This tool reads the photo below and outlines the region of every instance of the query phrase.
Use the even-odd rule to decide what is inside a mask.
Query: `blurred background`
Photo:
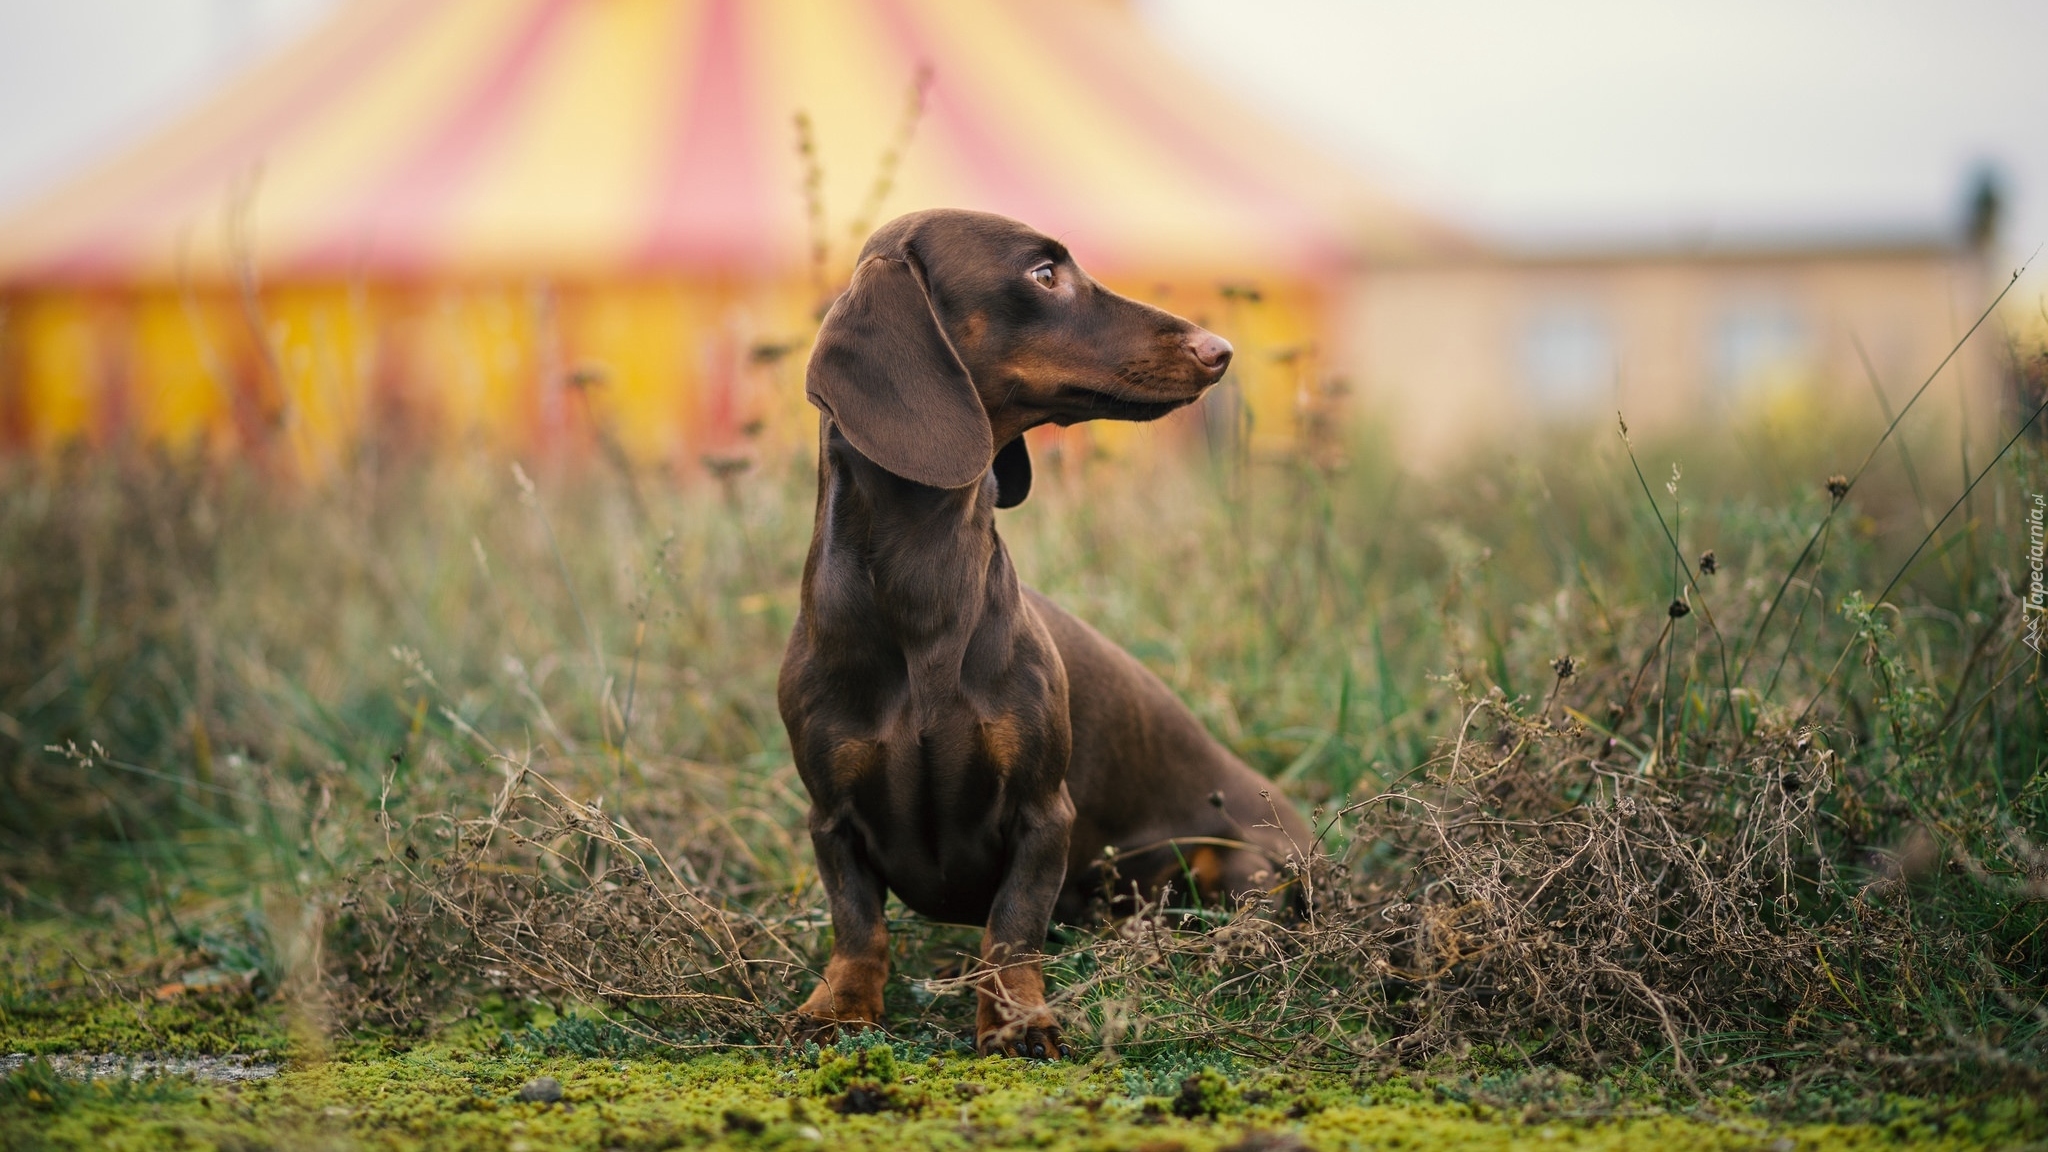
[[[1075,0],[1065,3],[387,2],[383,0],[82,0],[0,8],[0,294],[0,437],[34,451],[136,437],[181,451],[267,453],[295,471],[332,472],[364,437],[435,443],[476,438],[524,451],[606,450],[677,466],[805,445],[812,424],[796,381],[811,325],[869,228],[904,210],[944,203],[1009,212],[1059,236],[1110,283],[1221,328],[1243,352],[1227,389],[1179,430],[1088,429],[1067,438],[1114,447],[1192,436],[1264,453],[1361,418],[1388,429],[1403,463],[1428,468],[1522,426],[1627,416],[1642,428],[1917,384],[2048,232],[2048,89],[2031,54],[2048,39],[2048,11],[2020,2],[1644,6],[1589,0],[1553,5]],[[1946,415],[1988,430],[2025,368],[2003,349],[2041,315],[2038,278],[2014,291],[1998,325],[1950,367],[1964,401]]]

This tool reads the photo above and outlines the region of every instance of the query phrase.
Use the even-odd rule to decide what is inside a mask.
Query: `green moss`
[[[1314,1148],[1488,1149],[1526,1146],[1592,1149],[1654,1146],[1842,1152],[1878,1147],[1977,1148],[2041,1139],[2048,1131],[2040,1106],[2020,1099],[1957,1117],[1933,1102],[1909,1102],[1886,1124],[1779,1126],[1736,1111],[1597,1120],[1525,1119],[1522,1111],[1458,1100],[1427,1083],[1400,1078],[1359,1087],[1340,1077],[1197,1071],[1172,1094],[1130,1094],[1128,1068],[1105,1062],[1049,1064],[941,1052],[919,1060],[869,1038],[806,1056],[742,1052],[601,1057],[548,1054],[515,1043],[440,1040],[393,1052],[373,1041],[348,1046],[328,1062],[292,1067],[274,1080],[238,1085],[180,1085],[144,1090],[20,1083],[0,1094],[0,1145],[8,1148],[337,1147],[481,1150],[707,1147],[875,1149],[997,1147],[1112,1150],[1178,1147],[1203,1152],[1236,1144],[1247,1131],[1293,1132]],[[560,1105],[522,1102],[520,1088],[540,1076],[554,1077],[564,1088]],[[893,1103],[881,1108],[845,1108],[845,1098],[866,1086]]]
[[[275,1053],[287,1052],[289,1043],[279,1004],[259,1002],[246,993],[190,995],[162,1001],[147,995],[119,999],[57,998],[0,998],[0,1053],[54,1054],[80,1052],[155,1053],[178,1056]]]
[[[165,949],[131,924],[125,928],[54,920],[37,922],[0,921],[0,1054],[124,1053],[181,1056],[285,1054],[291,1048],[284,1004],[260,993],[261,984],[209,964],[210,955]],[[192,987],[181,975],[219,981],[213,987]]]

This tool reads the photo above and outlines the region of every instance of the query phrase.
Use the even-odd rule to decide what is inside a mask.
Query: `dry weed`
[[[803,911],[786,898],[741,904],[719,883],[707,883],[690,854],[669,855],[624,816],[576,798],[546,775],[525,765],[503,760],[505,778],[487,811],[468,817],[438,811],[405,822],[383,810],[389,854],[355,881],[343,904],[358,940],[336,982],[356,1015],[396,1024],[422,1021],[424,1008],[461,985],[606,1005],[619,1011],[613,1021],[653,1042],[672,1045],[749,1043],[777,1031],[773,1013],[804,980],[805,956],[790,944]],[[698,858],[719,854],[700,840]]]
[[[1814,854],[1819,799],[1834,786],[1833,755],[1792,734],[1753,743],[1740,767],[1666,769],[1579,723],[1527,718],[1497,694],[1473,704],[1463,729],[1421,778],[1347,806],[1322,823],[1326,843],[1340,843],[1298,878],[1312,894],[1312,913],[1296,926],[1245,914],[1206,934],[1177,932],[1161,909],[1090,945],[1085,982],[1068,994],[1088,1002],[1103,1044],[1205,1041],[1266,1061],[1354,1069],[1362,1062],[1410,1062],[1487,1045],[1526,1059],[1593,1067],[1618,1054],[1639,1060],[1654,1051],[1684,1070],[1705,1037],[1751,1032],[1767,1010],[1783,1015],[1826,993],[1821,952],[1827,933],[1801,911],[1825,862]]]
[[[1761,1017],[1786,1018],[1829,994],[1826,927],[1802,913],[1827,862],[1815,852],[1819,800],[1835,786],[1834,756],[1802,734],[1753,741],[1739,767],[1669,769],[1580,722],[1525,717],[1497,693],[1473,704],[1462,730],[1420,778],[1345,807],[1324,821],[1324,843],[1300,875],[1312,912],[1292,924],[1243,908],[1200,931],[1186,931],[1189,910],[1158,907],[1080,939],[1054,961],[1068,1018],[1106,1050],[1194,1042],[1301,1068],[1418,1061],[1487,1044],[1525,1059],[1582,1066],[1654,1054],[1685,1070],[1708,1037],[1756,1036]],[[467,819],[439,812],[404,823],[386,814],[390,853],[350,897],[360,942],[343,981],[358,1014],[418,1020],[424,999],[448,980],[609,1006],[613,1020],[647,1039],[670,1044],[757,1043],[780,1036],[778,1018],[808,982],[806,956],[823,927],[800,893],[734,892],[719,873],[706,878],[685,854],[672,860],[629,818],[576,798],[539,771],[512,762],[489,810]],[[973,971],[920,984],[938,996],[971,994]],[[716,853],[703,828],[696,855]]]

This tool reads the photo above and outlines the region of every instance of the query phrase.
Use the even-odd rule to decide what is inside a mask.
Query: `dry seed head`
[[[602,385],[608,382],[610,374],[609,370],[605,365],[594,363],[586,363],[574,366],[565,375],[564,382],[569,388],[584,389]]]
[[[1560,681],[1571,678],[1577,671],[1576,664],[1572,656],[1565,654],[1551,661],[1551,667]]]
[[[1714,550],[1709,549],[1702,553],[1699,559],[1699,568],[1702,574],[1713,575],[1717,572],[1717,560]]]
[[[748,359],[750,363],[759,366],[773,365],[799,349],[802,342],[796,339],[762,340],[753,344],[748,351]]]
[[[1827,479],[1826,486],[1832,500],[1837,503],[1844,499],[1849,489],[1849,482],[1846,476],[1836,473]]]
[[[1688,604],[1682,599],[1674,599],[1668,607],[1668,615],[1675,620],[1687,616],[1691,610]]]
[[[719,480],[729,480],[749,470],[753,462],[750,456],[707,454],[702,457],[702,464]]]

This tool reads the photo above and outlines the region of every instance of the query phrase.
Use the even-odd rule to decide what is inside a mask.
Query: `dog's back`
[[[1036,591],[1024,593],[1051,633],[1068,676],[1072,740],[1067,782],[1076,810],[1066,880],[1055,915],[1069,923],[1090,919],[1108,897],[1115,911],[1127,910],[1134,884],[1140,898],[1151,899],[1169,882],[1184,896],[1225,904],[1256,892],[1280,890],[1289,904],[1297,891],[1283,880],[1290,863],[1307,856],[1314,838],[1306,822],[1272,784],[1219,743],[1164,682],[1122,648]],[[1113,874],[1104,849],[1117,850]]]

